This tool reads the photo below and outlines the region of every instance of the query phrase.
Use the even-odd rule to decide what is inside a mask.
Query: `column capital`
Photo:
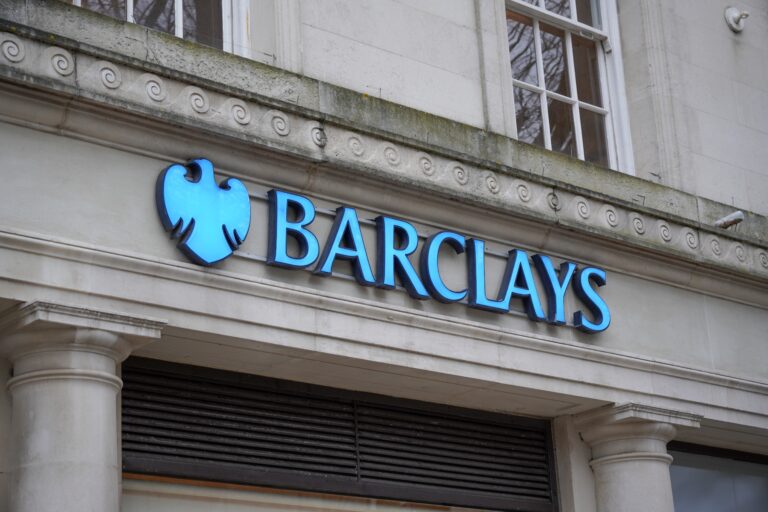
[[[674,426],[699,428],[702,416],[691,413],[667,409],[635,403],[626,403],[618,405],[609,405],[583,413],[574,417],[574,424],[579,428],[588,428],[592,426],[616,424],[626,422],[654,422],[667,423]]]
[[[159,338],[165,322],[158,320],[47,302],[34,302],[21,305],[0,316],[0,353],[13,363],[13,377],[6,383],[12,396],[12,421],[13,471],[9,495],[10,509],[16,512],[58,511],[63,512],[95,511],[114,512],[119,511],[119,489],[120,475],[117,395],[122,385],[118,372],[118,364],[137,348]]]
[[[20,305],[3,314],[0,318],[0,355],[6,356],[13,362],[30,353],[58,349],[80,350],[107,353],[118,362],[125,358],[134,350],[160,337],[165,321],[144,317],[129,316],[112,312],[91,309],[83,307],[38,301]]]
[[[605,463],[613,460],[617,457],[659,457],[671,462],[671,458],[666,452],[666,444],[675,437],[678,428],[699,428],[702,416],[686,412],[666,409],[634,403],[627,403],[615,406],[607,406],[584,413],[574,418],[574,423],[584,441],[591,446],[594,458],[592,464]]]
[[[678,428],[697,428],[702,417],[694,414],[634,403],[602,407],[574,417],[574,423],[584,441],[590,445],[593,457],[590,465],[594,471],[598,512],[643,512],[650,509],[656,512],[674,512],[674,506],[669,468],[672,458],[667,452],[667,443],[675,437]]]

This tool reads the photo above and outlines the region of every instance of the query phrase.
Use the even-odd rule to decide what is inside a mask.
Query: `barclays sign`
[[[486,286],[485,241],[450,231],[440,231],[428,237],[417,256],[419,238],[415,227],[407,221],[387,216],[380,216],[375,219],[377,238],[375,250],[375,271],[371,264],[355,208],[341,206],[337,208],[330,234],[322,245],[311,229],[317,211],[308,197],[273,188],[268,194],[269,210],[267,264],[290,269],[311,268],[316,275],[330,276],[335,260],[348,260],[352,266],[358,284],[388,289],[395,288],[397,278],[412,298],[423,300],[431,298],[444,303],[466,301],[469,307],[500,313],[509,313],[512,300],[520,300],[529,318],[557,325],[566,325],[565,296],[570,286],[587,311],[577,310],[571,317],[572,324],[584,332],[594,333],[604,331],[610,325],[611,317],[608,306],[595,289],[606,285],[606,272],[598,267],[583,266],[567,261],[556,267],[548,256],[513,249],[508,252],[506,267],[495,297],[489,298]],[[217,185],[214,180],[212,163],[198,158],[185,167],[176,163],[163,171],[157,181],[156,202],[163,226],[179,239],[179,248],[195,263],[209,265],[225,259],[246,239],[250,224],[250,202],[246,188],[238,179],[228,179]],[[465,287],[459,290],[448,288],[441,275],[438,255],[444,246],[460,254],[466,254],[468,280]],[[540,280],[546,300],[546,311],[534,275],[534,269]],[[297,243],[299,253],[289,254],[289,239]]]

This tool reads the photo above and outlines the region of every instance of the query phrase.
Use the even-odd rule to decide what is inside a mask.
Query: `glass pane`
[[[582,101],[602,107],[602,101],[599,80],[599,70],[597,60],[597,50],[595,42],[574,35],[572,36],[573,48],[573,58],[576,78],[578,98]]]
[[[577,156],[576,142],[575,142],[572,106],[569,104],[548,98],[548,109],[552,150],[573,156]]]
[[[221,49],[223,48],[222,29],[222,23],[221,0],[183,0],[183,20],[184,38],[199,42],[199,43]]]
[[[605,127],[605,116],[582,108],[580,111],[580,116],[585,160],[605,167],[609,166],[608,152],[607,149]]]
[[[570,0],[545,0],[545,8],[549,11],[569,18],[571,17],[570,4]]]
[[[518,140],[544,147],[543,126],[539,93],[533,92],[515,86],[514,93]]]
[[[599,0],[575,0],[578,21],[594,27],[600,28],[599,7]]]
[[[542,55],[544,74],[546,89],[566,96],[570,96],[569,78],[567,64],[565,35],[563,31],[540,22],[542,50]]]
[[[175,29],[174,14],[174,0],[135,0],[134,7],[134,18],[136,23],[147,27],[153,29],[173,34]]]
[[[512,71],[512,76],[517,79],[531,84],[538,85],[533,25],[531,19],[508,10],[507,13],[507,25],[510,60]]]
[[[751,512],[765,512],[768,501],[768,465],[737,460],[728,458],[677,452],[672,452],[674,461],[670,468],[674,503],[674,511],[679,512],[722,512],[726,511]]]
[[[127,17],[126,12],[126,0],[81,0],[81,7],[122,20],[126,20]]]

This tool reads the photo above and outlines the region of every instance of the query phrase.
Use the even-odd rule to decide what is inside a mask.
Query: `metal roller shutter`
[[[158,361],[132,358],[123,365],[122,418],[123,468],[125,472],[343,494],[499,510],[550,511],[557,510],[549,422],[373,395]]]

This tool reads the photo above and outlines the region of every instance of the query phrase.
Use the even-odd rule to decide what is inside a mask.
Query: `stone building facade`
[[[768,5],[758,0],[733,7],[723,1],[275,0],[131,2],[0,0],[0,409],[0,509],[12,512],[180,510],[555,510],[566,512],[765,510],[768,500]],[[174,164],[199,180],[210,161],[218,183],[233,177],[247,190],[250,228],[220,233],[235,253],[214,264],[189,245],[192,228],[172,216],[162,186]],[[168,238],[173,227],[187,230],[183,241]]]

